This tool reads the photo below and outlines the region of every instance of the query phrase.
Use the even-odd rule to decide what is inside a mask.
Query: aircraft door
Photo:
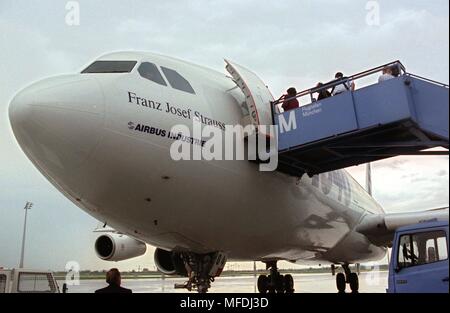
[[[239,65],[228,60],[224,60],[227,64],[226,69],[231,75],[238,86],[242,91],[244,93],[252,124],[258,128],[259,125],[273,125],[272,118],[271,103],[274,99],[268,88],[260,78],[256,74],[242,66]]]

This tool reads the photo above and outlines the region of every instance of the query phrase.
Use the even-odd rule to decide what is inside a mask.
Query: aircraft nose
[[[95,78],[87,77],[62,76],[48,79],[38,82],[26,88],[17,94],[11,102],[9,108],[9,117],[13,132],[19,144],[26,154],[40,167],[44,166],[46,170],[65,171],[78,168],[87,160],[100,139],[103,127],[104,113],[104,98],[101,86]]]

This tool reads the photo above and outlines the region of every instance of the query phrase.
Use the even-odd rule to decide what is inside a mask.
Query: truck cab
[[[449,293],[449,269],[448,252],[449,228],[448,221],[444,222],[436,222],[426,222],[399,228],[396,232],[393,243],[389,273],[388,286],[387,293]]]
[[[41,271],[22,269],[4,269],[0,268],[0,294],[5,293],[59,293],[60,291],[52,272],[46,271]]]

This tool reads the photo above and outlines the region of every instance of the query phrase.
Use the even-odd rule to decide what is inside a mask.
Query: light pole
[[[23,232],[22,245],[20,261],[19,268],[23,268],[24,266],[24,256],[25,248],[26,232],[27,218],[27,214],[28,210],[30,210],[33,205],[33,203],[29,202],[27,202],[24,208],[25,212],[25,216]]]

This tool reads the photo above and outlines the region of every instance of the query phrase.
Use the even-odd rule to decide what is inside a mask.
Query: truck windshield
[[[413,234],[409,234],[401,236],[398,249],[398,264],[400,268],[415,266],[432,263],[449,259],[448,258],[448,247],[446,235],[444,231],[434,231],[430,232],[424,232]]]

